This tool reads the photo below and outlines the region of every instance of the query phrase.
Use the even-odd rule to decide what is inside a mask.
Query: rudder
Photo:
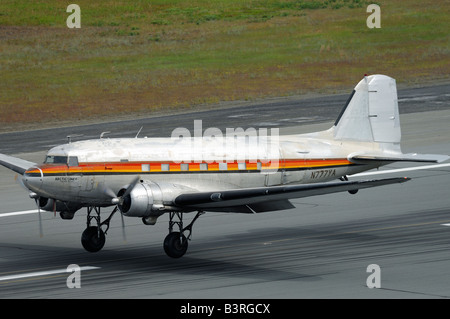
[[[335,123],[334,128],[334,138],[338,140],[352,140],[364,142],[400,143],[401,139],[401,135],[398,106],[396,83],[394,79],[384,75],[372,75],[366,76],[356,86],[348,100],[345,106]]]

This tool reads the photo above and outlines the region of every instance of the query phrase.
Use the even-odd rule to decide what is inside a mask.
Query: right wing
[[[367,188],[397,183],[402,183],[411,179],[404,177],[362,181],[352,181],[325,183],[264,187],[230,190],[193,193],[187,193],[177,196],[174,201],[175,205],[184,209],[249,213],[254,213],[292,208],[294,207],[289,201],[289,199],[300,198],[333,193]]]
[[[11,170],[22,175],[26,172],[25,171],[32,167],[37,165],[38,164],[18,158],[2,154],[0,154],[0,165],[2,165]]]

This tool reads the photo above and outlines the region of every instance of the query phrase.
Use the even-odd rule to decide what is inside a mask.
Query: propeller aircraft
[[[411,179],[405,177],[350,181],[346,177],[395,162],[441,162],[450,158],[445,155],[403,154],[400,147],[401,133],[395,80],[385,75],[371,75],[363,78],[355,87],[333,126],[328,130],[306,134],[260,137],[256,140],[248,136],[235,136],[222,139],[208,137],[144,138],[104,138],[66,143],[50,149],[43,164],[39,164],[0,153],[0,164],[19,174],[19,180],[36,202],[40,210],[59,212],[62,219],[72,219],[75,213],[83,207],[87,208],[87,227],[81,235],[82,246],[89,252],[96,252],[102,249],[105,243],[105,235],[114,214],[118,212],[123,216],[142,218],[144,224],[153,225],[162,214],[169,214],[169,233],[165,239],[163,247],[168,257],[179,258],[186,253],[195,221],[205,212],[258,213],[295,208],[289,199],[348,191],[353,194],[362,189],[405,182]],[[196,212],[195,216],[187,226],[183,220],[183,214]],[[112,211],[106,219],[102,220],[101,209],[112,207]]]

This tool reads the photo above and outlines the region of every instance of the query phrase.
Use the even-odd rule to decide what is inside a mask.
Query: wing
[[[423,154],[411,153],[409,154],[382,155],[362,154],[353,154],[348,157],[349,161],[359,164],[367,164],[371,162],[395,162],[399,161],[408,162],[421,162],[440,163],[449,159],[449,156],[445,155],[427,154]]]
[[[18,158],[2,154],[0,154],[0,165],[2,165],[9,169],[13,170],[13,171],[22,175],[26,172],[25,171],[31,167],[36,165],[36,163],[35,163]]]
[[[265,187],[231,190],[215,192],[206,192],[182,194],[176,197],[174,201],[175,205],[185,209],[250,213],[254,213],[292,208],[294,207],[289,201],[289,199],[300,198],[333,193],[368,188],[397,183],[402,183],[411,179],[410,178],[393,178],[362,181],[354,181],[323,183],[281,186]]]
[[[353,175],[349,175],[349,177],[357,177],[375,175],[388,174],[404,172],[410,171],[423,170],[429,170],[427,169],[435,170],[439,168],[448,167],[450,167],[450,163],[445,163],[447,164],[439,164],[422,166],[418,166],[402,168],[397,169],[381,170],[371,171],[359,173]]]

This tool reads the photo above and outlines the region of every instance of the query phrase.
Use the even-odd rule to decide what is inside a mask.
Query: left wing
[[[253,188],[230,190],[211,192],[189,193],[179,195],[175,198],[174,202],[176,206],[186,209],[230,212],[253,213],[286,209],[295,207],[289,201],[289,199],[300,198],[339,192],[373,187],[397,183],[402,183],[411,179],[404,177],[362,181],[354,181],[292,185]]]
[[[0,154],[0,165],[2,165],[9,169],[13,170],[13,171],[22,175],[26,172],[25,171],[34,166],[38,164],[18,158],[2,154]]]

